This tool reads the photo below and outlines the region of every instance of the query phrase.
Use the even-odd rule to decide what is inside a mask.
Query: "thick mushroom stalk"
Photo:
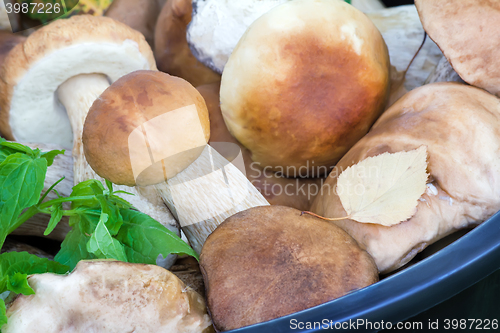
[[[84,150],[88,162],[99,175],[117,184],[134,185],[154,185],[180,223],[194,250],[200,252],[205,239],[226,218],[240,211],[253,207],[269,204],[256,188],[251,184],[237,166],[243,167],[243,159],[240,154],[232,164],[207,144],[211,132],[206,104],[199,92],[185,80],[155,71],[136,71],[121,78],[111,85],[92,106],[85,121],[83,137]]]

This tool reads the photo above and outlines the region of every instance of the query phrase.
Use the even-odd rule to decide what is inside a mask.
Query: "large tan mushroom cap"
[[[253,160],[289,175],[294,175],[287,167],[294,167],[295,173],[300,166],[333,166],[353,144],[365,134],[384,108],[389,87],[389,60],[387,48],[379,32],[365,14],[342,1],[318,0],[298,0],[282,4],[263,15],[250,26],[231,55],[223,73],[221,88],[221,107],[225,121],[231,133],[246,147],[251,151]]]
[[[63,108],[58,107],[55,95],[58,86],[70,78],[79,74],[96,73],[105,74],[111,82],[130,72],[139,69],[156,69],[153,54],[143,35],[127,26],[110,18],[83,15],[55,21],[33,33],[23,42],[12,49],[0,70],[0,132],[8,139],[26,142],[38,142],[59,144],[65,147],[72,147],[72,133],[68,118]]]
[[[498,47],[500,40],[500,2],[487,0],[461,0],[457,1],[447,0],[414,0],[424,28],[430,37],[434,40],[455,70],[463,80],[470,84],[484,89],[496,95],[500,94],[500,53]]]
[[[500,100],[481,89],[457,83],[434,83],[417,88],[406,94],[385,112],[367,135],[358,142],[339,162],[324,185],[324,194],[317,197],[311,211],[326,217],[341,217],[347,215],[334,191],[338,175],[348,167],[368,157],[387,152],[409,151],[425,145],[428,152],[428,188],[421,198],[414,216],[407,221],[391,227],[345,220],[335,222],[359,242],[360,246],[368,251],[376,261],[379,271],[386,273],[401,267],[427,246],[457,230],[481,223],[500,209]]]
[[[155,31],[155,55],[158,67],[162,71],[183,78],[195,86],[215,82],[220,80],[220,75],[216,73],[204,65],[195,58],[190,49],[186,38],[187,26],[191,22],[192,8],[192,0],[168,0],[164,6],[159,16]]]
[[[321,304],[378,281],[378,273],[372,258],[364,251],[360,249],[354,240],[342,230],[332,223],[305,215],[301,216],[301,212],[292,208],[277,206],[251,208],[234,215],[222,223],[208,238],[202,250],[200,264],[204,278],[210,312],[216,328],[224,331],[269,320]]]
[[[117,184],[132,186],[157,184],[173,177],[192,163],[201,153],[208,141],[210,133],[208,113],[204,100],[197,90],[185,80],[158,71],[137,71],[124,76],[109,87],[91,107],[84,124],[83,139],[85,155],[89,164],[97,174]]]
[[[70,275],[65,276],[46,273],[29,277],[29,283],[36,295],[25,296],[21,294],[7,310],[8,322],[1,330],[5,333],[22,332],[41,333],[72,332],[76,333],[103,332],[110,333],[137,332],[178,333],[204,333],[213,332],[210,319],[206,311],[205,303],[201,296],[181,282],[175,275],[160,267],[152,265],[133,264],[115,261],[81,261]]]

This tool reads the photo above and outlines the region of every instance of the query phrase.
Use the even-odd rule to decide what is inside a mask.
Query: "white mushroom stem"
[[[207,237],[227,218],[241,211],[258,206],[270,205],[262,195],[250,182],[243,173],[244,169],[243,159],[241,154],[231,163],[210,146],[207,145],[198,159],[166,183],[158,184],[156,188],[172,212],[177,218],[193,249],[199,254]]]
[[[73,131],[74,184],[90,179],[104,180],[96,174],[88,164],[85,158],[82,141],[83,125],[88,112],[92,104],[106,88],[110,85],[105,75],[98,74],[82,74],[69,79],[59,86],[57,93],[59,101],[65,106]],[[128,192],[134,195],[119,194],[140,211],[150,216],[172,231],[179,235],[179,229],[176,221],[153,187],[131,187],[120,185],[114,185],[114,190],[119,190]]]

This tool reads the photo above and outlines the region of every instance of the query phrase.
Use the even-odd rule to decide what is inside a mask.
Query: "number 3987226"
[[[44,14],[61,13],[61,4],[57,3],[54,4],[50,3],[13,3],[15,4],[10,3],[6,3],[5,6],[7,13],[17,13],[15,14],[21,13]]]

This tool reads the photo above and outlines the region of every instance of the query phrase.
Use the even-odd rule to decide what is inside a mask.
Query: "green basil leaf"
[[[65,150],[53,150],[51,151],[42,153],[39,157],[43,158],[47,160],[47,165],[50,166],[53,164],[54,159],[57,155],[61,155],[64,154]]]
[[[125,251],[128,261],[134,263],[156,264],[156,260],[161,253],[164,258],[171,253],[178,254],[186,254],[194,257],[198,260],[198,256],[194,250],[174,233],[146,214],[133,210],[122,209],[120,210],[124,220],[122,227],[115,238],[125,246]]]
[[[47,227],[44,233],[44,237],[50,234],[61,220],[63,216],[63,208],[62,203],[54,207],[54,209],[51,214],[51,218],[50,219]]]
[[[74,269],[80,260],[85,260],[96,259],[96,256],[88,252],[86,245],[90,238],[90,237],[82,233],[79,228],[73,228],[66,236],[64,240],[61,245],[61,249],[55,256],[54,260],[62,264],[70,267],[70,269]]]
[[[27,275],[44,273],[49,272],[60,274],[63,274],[69,271],[69,267],[54,261],[24,252],[8,252],[0,255],[0,276],[13,276],[17,273],[27,274]],[[1,289],[0,293],[4,291]]]
[[[100,186],[103,190],[102,183],[95,179],[91,179],[80,183],[74,186],[70,197],[89,196],[95,196],[94,191],[91,187]],[[94,199],[84,200],[73,201],[71,207],[73,209],[83,206],[89,208],[100,208],[100,203],[95,197]]]
[[[16,153],[7,157],[0,165],[0,248],[3,244],[6,236],[10,233],[20,213],[26,208],[36,204],[39,200],[44,184],[45,177],[47,169],[47,162],[45,159],[33,158],[21,153]]]
[[[87,251],[94,254],[99,258],[106,259],[116,259],[122,261],[127,261],[123,245],[113,238],[110,233],[105,224],[108,219],[108,215],[102,212],[101,218],[94,232],[90,238],[87,244]]]

